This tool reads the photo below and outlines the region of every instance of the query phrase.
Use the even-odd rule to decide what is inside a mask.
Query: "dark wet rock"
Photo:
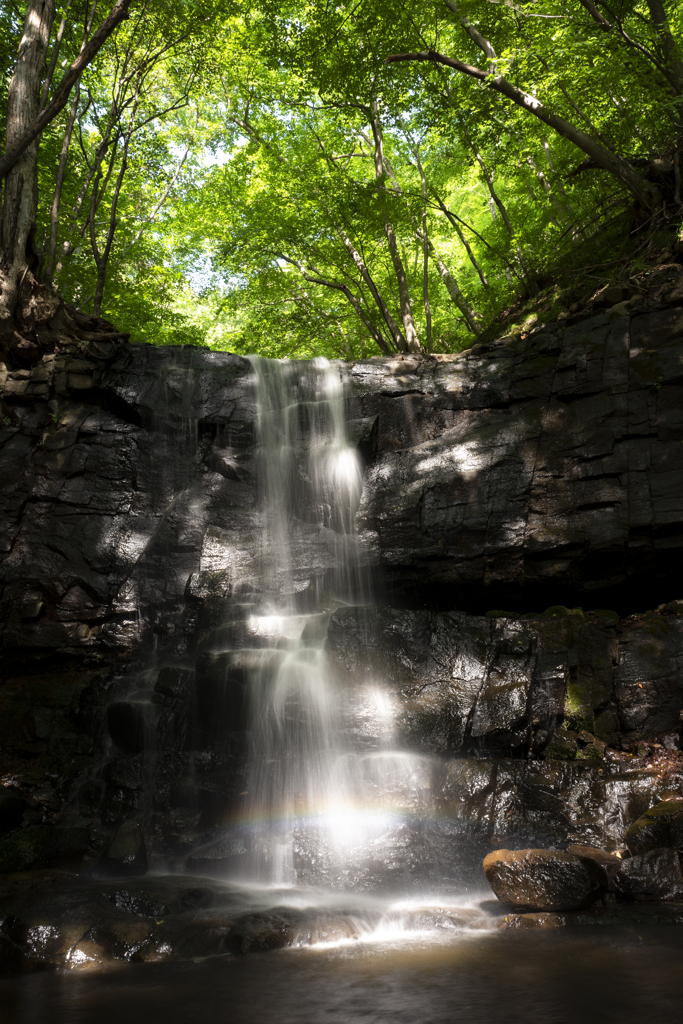
[[[372,359],[349,367],[351,434],[370,464],[358,522],[392,589],[412,599],[463,607],[495,594],[494,608],[558,605],[564,593],[640,598],[644,587],[667,590],[677,571],[683,516],[679,447],[683,429],[677,357],[681,309],[667,308],[618,317],[605,312],[572,327],[556,323],[524,338],[509,338],[434,360]],[[187,600],[208,600],[211,588],[185,591],[191,576],[224,571],[219,550],[231,548],[232,578],[223,581],[222,595],[255,575],[242,540],[255,532],[252,445],[255,418],[252,369],[246,360],[227,353],[128,344],[92,360],[83,355],[92,388],[59,387],[69,356],[50,357],[24,380],[8,374],[2,393],[14,425],[0,436],[3,639],[6,646],[129,651],[145,643],[145,627],[153,626],[153,607],[182,612]],[[321,572],[308,537],[297,551],[313,576]],[[31,376],[43,372],[45,392],[26,399]],[[662,592],[651,606],[677,597]],[[57,387],[57,413],[47,408]]]
[[[659,739],[677,747],[680,734],[683,622],[675,599],[682,562],[680,309],[630,315],[602,314],[575,326],[551,325],[536,334],[478,346],[456,358],[369,360],[349,368],[348,415],[368,473],[359,517],[361,550],[386,600],[400,599],[401,610],[379,610],[370,621],[347,609],[332,616],[329,651],[347,685],[350,739],[364,755],[378,752],[384,726],[357,686],[371,680],[396,710],[396,735],[402,747],[429,757],[516,757],[519,765],[421,764],[414,784],[393,784],[390,803],[411,810],[410,834],[387,834],[383,850],[357,871],[362,884],[384,886],[393,878],[451,877],[454,850],[473,865],[493,842],[623,842],[623,822],[641,815],[663,789],[654,774],[618,780],[601,746]],[[141,820],[150,865],[170,857],[225,866],[231,856],[219,829],[244,807],[247,706],[245,659],[269,644],[249,620],[266,584],[254,552],[262,532],[254,480],[254,408],[252,368],[246,360],[226,353],[125,344],[100,356],[64,352],[30,371],[8,374],[2,396],[12,426],[0,425],[0,634],[7,656],[0,700],[2,766],[27,798],[23,817],[0,826],[0,863],[27,866],[83,856],[90,865],[101,859],[122,821]],[[315,593],[330,590],[334,568],[311,524],[301,523],[292,542],[293,600],[305,611]],[[664,604],[658,613],[624,619],[612,611],[581,612],[578,603],[627,609]],[[155,671],[139,681],[134,657],[159,651]],[[426,610],[454,607],[518,611],[489,617]],[[75,803],[86,819],[58,829],[58,816]],[[55,790],[50,802],[30,803],[46,777]],[[314,875],[313,852],[301,838],[302,864]],[[111,737],[110,763],[101,769],[98,754]],[[520,608],[547,611],[522,618]]]
[[[8,835],[0,841],[0,872],[14,872],[26,870],[36,865],[78,859],[86,852],[88,846],[89,832],[87,828],[77,826],[57,825],[46,823],[28,825]]]
[[[352,860],[338,875],[327,863],[314,830],[303,828],[295,833],[295,855],[298,878],[302,884],[392,893],[417,892],[427,884],[437,887],[444,884],[482,886],[482,860],[493,848],[564,848],[570,843],[610,850],[623,849],[626,826],[655,801],[669,783],[653,772],[621,771],[589,761],[553,762],[540,760],[464,758],[442,759],[423,755],[409,759],[405,756],[402,765],[396,764],[396,774],[383,788],[377,807],[391,807],[400,820],[362,848],[354,849]],[[238,860],[228,861],[227,852],[240,850],[238,833],[231,843],[220,844],[217,852],[226,857],[223,868],[219,859],[211,866],[193,858],[203,856],[199,849],[192,857],[193,870],[218,872],[233,869]],[[372,789],[368,789],[367,805],[371,807]],[[615,856],[612,860],[618,871],[619,861]],[[375,754],[366,758],[372,766]]]
[[[359,939],[362,935],[370,932],[381,920],[381,913],[333,912],[316,908],[298,909],[287,907],[276,907],[265,911],[243,915],[234,922],[227,937],[228,948],[234,953],[242,955],[257,952],[263,952],[289,946],[308,946],[320,943]]]
[[[166,666],[159,671],[155,686],[155,692],[164,696],[176,699],[187,696],[193,680],[194,674],[194,670],[172,666]]]
[[[127,751],[140,752],[151,746],[151,741],[154,734],[155,719],[158,715],[158,710],[150,705],[142,702],[135,701],[119,701],[109,705],[107,709],[107,725],[112,739],[118,746]]]
[[[577,734],[572,731],[560,728],[553,731],[550,741],[546,746],[544,750],[544,756],[550,760],[570,761],[576,759],[579,751]]]
[[[8,974],[50,967],[78,969],[124,961],[157,962],[167,960],[177,961],[227,953],[226,937],[241,909],[239,899],[227,887],[207,885],[205,880],[172,877],[110,882],[98,882],[63,872],[35,873],[0,878],[0,973]]]
[[[603,849],[584,844],[571,844],[567,849],[568,852],[580,857],[586,857],[611,870],[615,868],[619,869],[621,861],[615,854]]]
[[[25,870],[38,862],[48,860],[50,852],[50,843],[52,828],[48,825],[32,825],[9,836],[0,841],[0,871],[13,872]]]
[[[683,924],[683,906],[674,904],[632,905],[619,904],[606,907],[597,906],[578,911],[562,913],[545,912],[513,913],[507,915],[501,927],[519,929],[549,929],[561,927],[599,926],[614,927],[635,927]]]
[[[137,821],[129,821],[123,823],[117,830],[98,868],[100,874],[120,876],[144,874],[147,869],[147,854],[143,832]]]
[[[384,685],[398,697],[398,728],[409,745],[447,753],[483,747],[501,755],[532,750],[554,760],[600,760],[609,744],[678,728],[680,718],[679,667],[683,653],[683,620],[660,616],[637,618],[622,624],[619,634],[582,616],[546,615],[530,618],[486,618],[455,612],[438,613],[380,608],[342,608],[332,615],[325,649],[347,685]],[[578,730],[554,731],[564,718],[578,724]]]
[[[632,854],[637,854],[661,847],[671,848],[683,855],[683,799],[668,799],[660,802],[651,807],[629,827],[626,833],[625,840]]]
[[[228,935],[228,944],[231,952],[242,954],[267,951],[292,945],[298,930],[305,925],[311,915],[311,911],[299,910],[287,907],[278,907],[259,913],[245,914],[234,923]]]
[[[523,907],[539,910],[566,910],[579,909],[595,902],[607,887],[604,871],[593,860],[562,851],[533,849],[516,851],[500,850],[491,853],[484,859],[484,872],[487,880],[497,897],[502,903],[515,907]]]
[[[638,854],[622,861],[620,869],[613,879],[611,887],[614,891],[638,900],[671,899],[683,897],[683,877],[679,855],[674,849],[651,849],[646,852]]]
[[[227,877],[245,864],[248,851],[241,836],[228,835],[213,839],[195,847],[185,861],[187,870],[212,877]]]
[[[18,824],[26,808],[26,802],[17,791],[4,786],[0,786],[0,835],[10,830]]]
[[[676,539],[683,508],[679,450],[683,429],[678,352],[681,310],[665,309],[630,316],[605,313],[566,328],[557,323],[529,336],[476,346],[461,355],[419,365],[413,373],[395,375],[388,360],[352,368],[359,415],[378,415],[377,453],[364,493],[358,520],[377,551],[390,583],[399,594],[434,603],[450,592],[486,611],[487,593],[496,595],[488,607],[505,608],[514,600],[528,606],[531,593],[548,595],[545,603],[585,604],[583,597],[608,608],[613,599],[635,603],[643,586],[654,596],[659,580],[673,587],[680,563]],[[661,388],[646,383],[656,366]],[[676,593],[650,600],[653,606]],[[600,591],[611,599],[598,602]]]
[[[382,923],[397,923],[403,930],[419,931],[432,931],[468,929],[485,930],[495,926],[495,919],[501,912],[500,905],[484,909],[475,907],[455,908],[443,908],[432,906],[414,907],[409,910],[395,912],[383,916]]]

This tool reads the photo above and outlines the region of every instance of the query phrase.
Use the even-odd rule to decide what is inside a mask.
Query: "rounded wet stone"
[[[540,849],[498,850],[487,855],[483,863],[486,879],[500,901],[513,907],[521,907],[542,911],[568,910],[579,909],[591,904],[600,896],[606,887],[606,878],[603,869],[593,861],[568,852]]]
[[[669,799],[661,802],[653,806],[632,824],[628,829],[625,837],[627,846],[633,855],[659,848],[672,848],[683,854],[683,799]]]

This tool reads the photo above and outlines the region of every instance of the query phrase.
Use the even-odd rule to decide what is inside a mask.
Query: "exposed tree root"
[[[90,343],[100,341],[123,343],[129,339],[128,334],[117,331],[113,324],[103,318],[85,314],[63,300],[53,289],[37,281],[31,271],[27,269],[19,285],[18,299],[13,317],[0,318],[0,352],[9,369],[32,366],[41,360],[44,355],[56,352],[65,347],[87,348]]]

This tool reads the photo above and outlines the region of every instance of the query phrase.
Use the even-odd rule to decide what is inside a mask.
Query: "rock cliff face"
[[[372,559],[382,571],[391,595],[403,603],[482,612],[495,606],[531,610],[569,601],[631,612],[675,598],[683,557],[683,309],[666,307],[628,317],[620,308],[574,326],[548,325],[523,338],[504,339],[438,360],[376,359],[349,368],[349,417],[368,465],[358,522]],[[202,585],[190,575],[223,564],[226,546],[248,551],[249,531],[257,528],[252,453],[254,413],[251,366],[238,356],[192,349],[171,350],[142,345],[108,346],[101,343],[85,352],[47,356],[35,369],[0,373],[3,430],[0,436],[3,645],[12,648],[132,650],[143,635],[140,611],[179,609]]]
[[[683,508],[683,378],[680,370],[683,317],[680,308],[665,308],[629,316],[619,307],[576,325],[549,324],[524,338],[502,339],[433,364],[408,360],[384,361],[381,366],[357,364],[351,372],[363,417],[378,417],[375,459],[369,472],[359,517],[361,528],[371,535],[389,583],[407,599],[480,610],[509,605],[525,611],[555,603],[607,604],[628,611],[675,597]]]
[[[654,615],[627,619],[618,626],[601,616],[542,616],[488,619],[455,612],[441,613],[349,608],[332,615],[326,649],[347,685],[367,684],[372,679],[382,680],[398,703],[398,722],[405,744],[410,747],[443,753],[497,753],[505,756],[545,750],[562,721],[611,745],[676,734],[683,705],[683,620],[675,616]],[[592,742],[591,755],[598,757],[601,749]]]
[[[392,833],[381,856],[357,869],[356,885],[379,888],[393,878],[451,877],[455,861],[474,872],[491,843],[590,842],[620,845],[626,828],[658,800],[680,791],[680,774],[603,759],[606,747],[656,740],[672,752],[679,742],[683,643],[679,580],[683,562],[683,309],[662,306],[629,316],[622,306],[574,326],[550,325],[521,338],[502,339],[450,359],[371,359],[346,368],[349,428],[365,461],[365,483],[357,520],[364,564],[376,580],[378,608],[337,610],[330,622],[328,650],[344,689],[358,749],[372,755],[381,739],[377,716],[362,704],[358,686],[372,678],[395,709],[401,745],[417,757],[413,771],[396,776],[394,803],[410,812],[411,829]],[[1,790],[0,795],[0,871],[73,858],[94,866],[174,862],[207,872],[238,863],[245,850],[224,823],[240,814],[244,775],[244,659],[279,656],[250,622],[250,597],[265,585],[253,551],[262,525],[254,459],[255,412],[251,363],[231,354],[100,343],[46,357],[35,368],[0,373],[0,610],[6,674],[0,689]],[[293,543],[294,587],[302,613],[334,572],[314,529],[302,523]],[[330,881],[317,873],[303,840],[298,855],[303,879]]]

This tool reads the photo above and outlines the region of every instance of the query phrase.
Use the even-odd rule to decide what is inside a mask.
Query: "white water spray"
[[[250,763],[248,811],[252,841],[250,871],[258,880],[278,885],[294,883],[311,868],[318,878],[337,879],[349,856],[386,828],[386,809],[391,807],[393,790],[419,789],[424,768],[413,755],[385,751],[361,757],[345,736],[343,725],[344,695],[334,682],[323,648],[329,614],[343,602],[366,603],[367,591],[353,520],[361,494],[362,478],[357,452],[347,442],[340,368],[321,358],[308,363],[252,359],[256,376],[258,468],[263,506],[260,560],[261,610],[251,621],[255,632],[284,651],[275,670],[271,658],[250,676]],[[391,739],[391,710],[381,691],[368,691],[368,700],[377,704],[387,742]]]

